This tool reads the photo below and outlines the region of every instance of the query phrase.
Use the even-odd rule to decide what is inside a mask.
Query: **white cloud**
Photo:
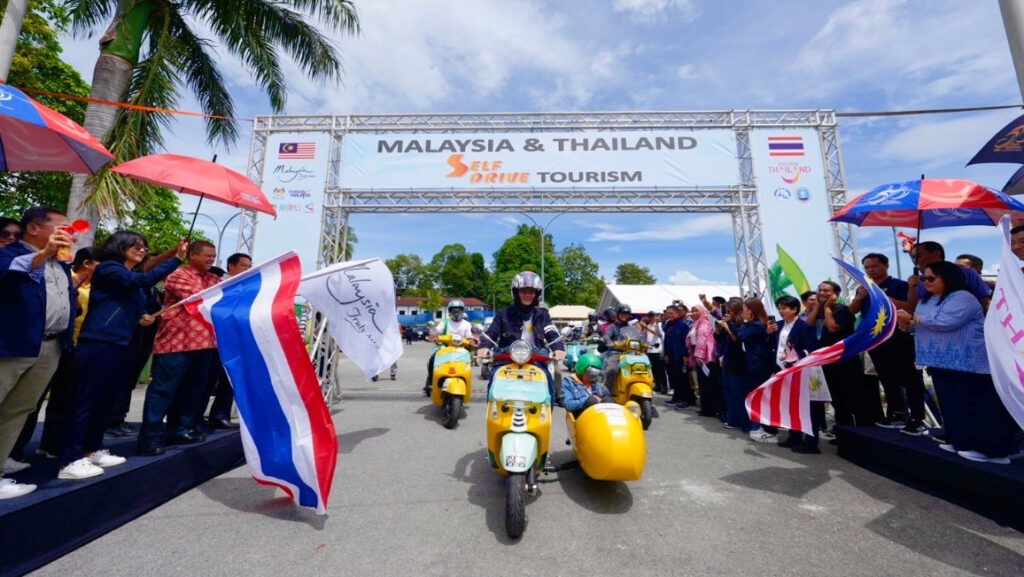
[[[992,136],[995,132],[1005,124],[1007,114],[1004,110],[986,113],[977,113],[966,116],[955,118],[921,120],[904,124],[903,128],[882,144],[876,156],[893,161],[918,165],[924,170],[941,166],[951,163],[966,163]]]
[[[731,256],[724,258],[725,262],[732,264],[736,264],[738,262],[737,261],[736,257]]]
[[[1012,65],[996,3],[965,3],[958,0],[935,0],[925,3],[900,0],[859,0],[837,8],[817,33],[798,54],[793,68],[814,78],[803,88],[822,95],[839,94],[846,91],[870,89],[885,92],[892,102],[906,104],[933,102],[944,96],[955,96],[961,101],[966,96],[1011,95],[1015,86]]]
[[[613,245],[606,248],[606,252],[613,253],[619,253],[623,252],[624,248],[622,245]]]
[[[625,230],[620,225],[608,223],[591,223],[591,227],[599,230],[589,237],[588,241],[631,241],[642,240],[659,241],[678,240],[703,236],[710,234],[732,234],[731,216],[727,214],[714,214],[685,219],[681,218],[679,222],[636,230]]]
[[[698,16],[698,8],[693,0],[614,0],[613,11],[629,13],[632,19],[639,22],[654,22],[675,16],[679,16],[684,21],[692,21]]]
[[[669,284],[684,285],[724,285],[735,284],[727,282],[708,280],[700,277],[688,270],[683,269],[675,271],[668,279]]]

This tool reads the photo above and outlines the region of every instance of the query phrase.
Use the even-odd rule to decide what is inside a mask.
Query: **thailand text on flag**
[[[385,370],[402,355],[403,349],[395,306],[394,279],[388,267],[378,258],[336,264],[303,277],[298,291],[316,310],[327,317],[331,335],[345,354],[360,367],[368,380]]]
[[[296,253],[291,251],[181,302],[194,316],[211,325],[217,337],[220,357],[232,385],[240,417],[243,448],[253,476],[258,482],[280,487],[302,506],[314,507],[319,514],[325,513],[338,453],[335,430],[302,338],[294,309],[295,296],[301,277],[301,264]]]
[[[768,136],[768,142],[769,156],[804,156],[803,136]]]
[[[881,288],[867,278],[855,267],[839,259],[833,259],[868,291],[870,303],[854,333],[835,344],[815,350],[792,366],[775,374],[746,397],[746,408],[752,421],[813,434],[813,429],[809,418],[810,388],[809,367],[823,365],[860,354],[887,340],[896,328],[895,308]]]
[[[316,146],[315,142],[288,142],[279,144],[278,159],[286,160],[314,159],[316,151]]]
[[[998,279],[984,327],[987,355],[995,388],[1008,412],[1020,426],[1024,427],[1024,360],[1024,278],[1017,260],[1010,249],[1009,241],[1010,215],[1003,216],[1000,223],[1003,239],[1002,253]]]

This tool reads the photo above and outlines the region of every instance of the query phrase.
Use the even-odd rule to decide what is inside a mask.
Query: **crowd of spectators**
[[[45,406],[44,424],[36,454],[59,461],[59,480],[88,479],[126,461],[103,447],[104,439],[138,438],[138,455],[163,454],[165,445],[202,442],[211,428],[237,428],[229,419],[234,395],[216,354],[216,340],[208,326],[193,319],[178,302],[219,282],[225,273],[213,267],[217,248],[209,242],[181,240],[177,245],[155,255],[144,236],[132,231],[115,231],[100,246],[80,248],[69,263],[65,257],[74,242],[68,217],[52,207],[33,207],[18,219],[0,218],[0,317],[5,318],[0,331],[0,456],[4,464],[0,479],[0,499],[19,497],[35,490],[35,485],[19,483],[9,477],[31,466],[25,460],[25,449],[37,427],[39,412]],[[141,430],[127,422],[133,391],[152,356],[152,382],[146,390]],[[239,274],[251,266],[251,257],[240,253],[229,257],[227,275]]]
[[[817,400],[825,396],[812,394],[811,413],[813,433],[785,432],[749,421],[744,398],[776,372],[790,366],[814,350],[837,343],[854,332],[861,314],[872,304],[863,286],[846,296],[838,283],[828,279],[799,296],[781,295],[772,305],[779,318],[768,314],[763,298],[701,298],[692,308],[677,300],[659,314],[651,311],[638,322],[647,331],[656,392],[672,396],[663,403],[680,411],[695,407],[699,416],[718,418],[725,428],[743,430],[754,442],[776,444],[800,453],[817,454],[820,435],[836,443],[834,431],[826,427],[826,405],[830,405],[834,423],[841,426],[878,426],[914,436],[931,436],[941,448],[970,460],[1004,465],[1020,453],[1020,432],[996,393],[988,363],[983,327],[994,284],[981,278],[983,261],[975,255],[963,254],[947,262],[944,248],[937,242],[906,243],[904,247],[916,268],[906,281],[889,275],[889,257],[878,253],[867,254],[860,260],[867,277],[882,289],[898,311],[898,326],[891,338],[867,353],[812,369],[824,383],[831,401]],[[1024,225],[1011,230],[1011,249],[1024,261]],[[933,383],[933,392],[926,387],[926,378]]]

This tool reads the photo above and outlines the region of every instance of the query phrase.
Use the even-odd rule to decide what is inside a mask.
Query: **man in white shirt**
[[[476,340],[472,333],[472,324],[465,317],[465,306],[462,300],[455,299],[449,302],[447,309],[447,317],[432,328],[431,333],[428,339],[433,342],[437,342],[437,337],[445,335],[460,334],[468,342],[475,342]],[[424,392],[429,396],[430,392],[431,378],[434,365],[434,360],[437,350],[436,348],[428,360],[427,374]]]

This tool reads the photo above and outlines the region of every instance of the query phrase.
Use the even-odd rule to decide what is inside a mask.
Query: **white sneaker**
[[[119,456],[110,454],[109,450],[104,449],[93,452],[88,457],[92,464],[101,467],[110,467],[119,465],[126,462],[126,458]]]
[[[104,470],[100,467],[93,464],[89,458],[82,458],[60,469],[58,475],[58,479],[64,479],[77,480],[84,479],[103,474]]]
[[[32,466],[26,462],[21,462],[9,457],[5,461],[2,468],[3,474],[13,474],[29,468]]]
[[[759,443],[774,444],[778,443],[777,435],[774,435],[759,429],[760,430],[754,430],[749,433],[750,438],[754,441]]]
[[[37,486],[33,484],[20,484],[11,479],[0,478],[0,500],[19,497],[30,493],[36,490]]]
[[[953,453],[957,453],[957,451],[953,445],[951,444],[939,444],[939,448],[945,451]]]
[[[995,464],[999,464],[1001,465],[1010,463],[1010,459],[1007,457],[991,457],[977,451],[969,450],[957,451],[958,455],[964,458],[972,461]]]

